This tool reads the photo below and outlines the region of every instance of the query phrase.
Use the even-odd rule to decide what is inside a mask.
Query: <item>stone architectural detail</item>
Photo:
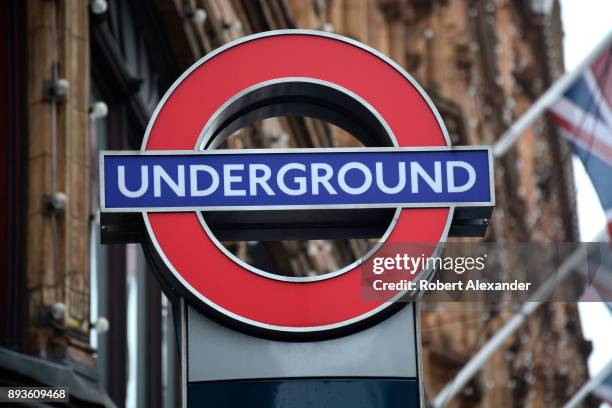
[[[88,132],[89,128],[89,39],[88,26],[89,12],[86,2],[69,0],[60,2],[34,1],[28,3],[28,72],[27,81],[29,137],[29,173],[27,258],[28,318],[27,337],[30,351],[41,356],[53,356],[60,359],[74,359],[91,364],[89,341],[89,194],[89,167],[90,157]],[[67,198],[66,206],[56,211],[50,210],[48,200],[54,192],[64,193]],[[53,95],[52,83],[60,79],[68,80],[69,88],[65,94]],[[53,318],[50,313],[51,308],[58,303],[65,305],[65,309]]]

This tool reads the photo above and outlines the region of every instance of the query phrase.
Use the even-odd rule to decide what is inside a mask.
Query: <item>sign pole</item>
[[[187,305],[187,338],[181,348],[186,347],[186,399],[188,408],[198,406],[205,400],[212,406],[237,406],[246,405],[256,408],[290,406],[303,407],[349,406],[357,408],[421,407],[423,393],[417,328],[418,324],[417,305],[412,303],[378,325],[348,336],[314,342],[300,342],[269,340],[234,332]]]
[[[187,306],[184,298],[182,296],[179,300],[180,316],[180,336],[176,337],[179,341],[178,345],[180,352],[180,378],[181,408],[187,408],[187,368],[188,364],[187,359]]]

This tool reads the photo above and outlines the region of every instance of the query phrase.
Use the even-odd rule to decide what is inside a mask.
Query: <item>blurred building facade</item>
[[[154,0],[147,1],[15,0],[2,2],[0,85],[2,138],[0,238],[4,273],[0,279],[0,384],[70,384],[78,404],[157,407],[177,405],[177,357],[171,306],[163,296],[138,244],[101,245],[99,235],[97,153],[104,149],[138,149],[148,121],[161,96],[183,70],[210,51],[234,39],[256,32],[287,28],[323,30],[354,38],[385,53],[404,67],[426,89],[443,116],[454,144],[491,144],[562,72],[562,32],[557,1],[517,0]],[[576,304],[552,303],[545,306],[486,366],[450,406],[560,406],[588,377],[586,362],[591,346],[583,339]],[[578,240],[570,152],[551,123],[543,117],[498,164],[496,170],[497,203],[487,241],[573,241]],[[422,339],[426,394],[431,399],[512,314],[510,304],[428,304],[422,306]],[[280,273],[305,275],[335,270],[363,254],[371,241],[364,239],[326,241],[234,242],[226,245],[244,259]],[[244,129],[229,137],[226,148],[357,146],[358,142],[342,130],[310,118],[272,118]],[[59,191],[67,197],[65,207],[50,198]],[[102,334],[102,326],[100,316],[109,320],[110,329]],[[51,85],[66,78],[68,89]]]

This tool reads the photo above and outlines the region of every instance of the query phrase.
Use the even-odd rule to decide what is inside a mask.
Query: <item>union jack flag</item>
[[[561,134],[572,143],[575,153],[579,156],[595,187],[607,216],[609,237],[612,237],[612,88],[612,45],[609,45],[568,89],[560,99],[551,106],[550,112],[555,121],[559,125]]]

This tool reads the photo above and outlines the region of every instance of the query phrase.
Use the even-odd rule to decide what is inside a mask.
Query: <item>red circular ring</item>
[[[223,103],[239,92],[258,83],[278,78],[293,77],[312,78],[331,82],[347,89],[364,99],[383,117],[395,135],[400,146],[444,146],[449,144],[442,122],[425,94],[407,74],[381,54],[349,39],[328,34],[294,30],[284,30],[243,38],[200,60],[180,77],[160,102],[147,130],[141,150],[193,150],[204,125]],[[361,279],[358,267],[333,278],[306,283],[286,282],[267,278],[252,272],[235,263],[218,249],[203,229],[195,213],[143,213],[150,237],[166,266],[186,289],[207,305],[229,317],[252,326],[283,332],[313,332],[346,326],[367,318],[389,307],[389,302],[366,302],[361,297]],[[398,221],[386,242],[439,242],[446,238],[450,214],[449,208],[402,209]]]

